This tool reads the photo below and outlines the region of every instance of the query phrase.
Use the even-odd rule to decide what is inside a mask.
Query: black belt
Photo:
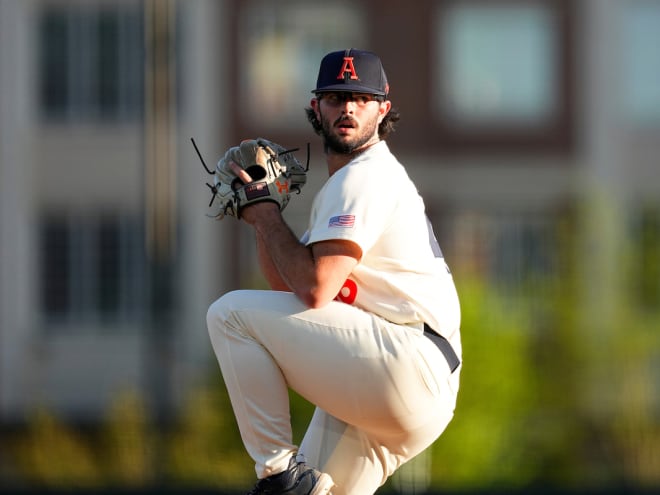
[[[432,329],[426,322],[424,325],[424,335],[430,339],[439,349],[442,353],[447,361],[452,373],[457,369],[460,364],[460,361],[448,340]]]

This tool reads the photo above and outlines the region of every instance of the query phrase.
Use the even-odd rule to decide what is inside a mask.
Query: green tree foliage
[[[460,287],[462,310],[463,366],[461,374],[461,386],[455,417],[432,449],[433,482],[435,486],[458,488],[499,485],[520,485],[532,478],[537,469],[538,458],[529,450],[530,417],[539,386],[533,374],[527,371],[535,365],[529,347],[529,321],[524,312],[498,298],[496,293],[477,281]]]
[[[101,435],[99,443],[100,457],[107,483],[115,486],[138,487],[147,485],[156,478],[154,448],[156,433],[150,423],[150,419],[144,403],[140,396],[134,391],[126,391],[119,394],[111,406],[101,430]]]
[[[254,481],[254,464],[244,450],[225,387],[222,381],[211,387],[203,387],[193,392],[188,399],[177,425],[168,437],[168,448],[167,469],[168,477],[175,483],[179,484],[203,486],[218,486],[226,488],[237,488],[247,486]]]
[[[99,485],[103,477],[93,450],[85,437],[75,430],[44,409],[40,409],[30,418],[27,433],[13,445],[16,459],[16,464],[24,479],[31,484],[59,488],[81,488]]]

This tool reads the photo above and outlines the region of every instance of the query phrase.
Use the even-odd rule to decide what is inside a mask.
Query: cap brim
[[[320,93],[329,92],[354,92],[377,95],[380,96],[387,96],[385,92],[376,90],[372,88],[367,87],[355,84],[347,84],[343,83],[341,84],[326,86],[322,88],[313,90],[312,93],[316,94]]]

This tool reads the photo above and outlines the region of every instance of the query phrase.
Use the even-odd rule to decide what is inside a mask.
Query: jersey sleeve
[[[313,206],[307,241],[308,245],[316,242],[335,239],[354,241],[365,253],[373,245],[386,227],[388,219],[395,206],[396,197],[389,193],[390,186],[379,174],[374,174],[372,167],[348,167],[336,173],[319,193]]]

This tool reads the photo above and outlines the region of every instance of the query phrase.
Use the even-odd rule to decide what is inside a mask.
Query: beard
[[[334,132],[334,125],[342,121],[350,121],[354,123],[356,122],[349,118],[341,118],[333,123],[331,123],[321,115],[322,136],[324,141],[324,146],[326,153],[330,151],[339,154],[343,154],[350,155],[361,148],[373,139],[376,134],[378,125],[377,119],[369,120],[362,128],[361,126],[355,136],[351,138],[341,137]]]

